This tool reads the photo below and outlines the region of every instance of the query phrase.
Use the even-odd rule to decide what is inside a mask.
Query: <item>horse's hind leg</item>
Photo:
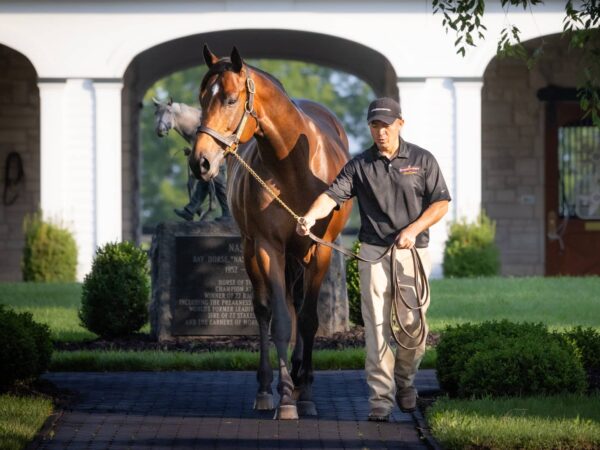
[[[304,289],[305,293],[304,301],[299,316],[299,330],[302,335],[303,345],[303,350],[302,363],[299,378],[299,384],[297,388],[299,392],[297,400],[299,413],[302,415],[317,415],[317,411],[312,396],[312,384],[314,379],[312,361],[312,355],[314,340],[318,327],[318,320],[317,305],[321,285],[328,269],[331,254],[331,250],[327,247],[319,246],[315,256],[306,269]]]
[[[266,288],[255,255],[253,241],[246,240],[244,243],[244,255],[246,268],[253,285],[254,295],[253,300],[254,312],[259,326],[260,344],[259,350],[260,354],[259,366],[257,372],[257,379],[259,386],[254,405],[254,409],[259,410],[273,410],[274,406],[273,395],[271,386],[273,379],[273,373],[269,359],[269,324],[271,317],[271,312],[268,303]]]
[[[302,363],[303,347],[302,335],[299,330],[298,321],[298,313],[301,308],[304,296],[304,267],[294,260],[289,260],[286,265],[286,284],[290,298],[288,301],[291,305],[293,311],[292,318],[295,322],[294,324],[296,329],[295,338],[295,344],[291,359],[291,376],[295,386],[299,385],[299,375]],[[293,393],[296,397],[297,390]]]

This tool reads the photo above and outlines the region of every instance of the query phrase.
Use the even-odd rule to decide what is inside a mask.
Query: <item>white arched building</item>
[[[531,12],[514,9],[508,16],[495,2],[489,2],[485,16],[488,38],[469,50],[464,58],[456,54],[454,34],[446,34],[441,25],[442,16],[432,16],[430,2],[387,0],[371,2],[331,0],[187,1],[159,2],[152,0],[103,1],[93,0],[41,2],[24,0],[0,2],[0,164],[5,185],[5,159],[10,152],[18,152],[24,163],[24,176],[16,202],[0,204],[0,280],[20,279],[19,263],[23,241],[21,226],[24,215],[40,206],[46,216],[61,219],[73,228],[79,248],[79,278],[88,272],[96,247],[108,241],[139,238],[138,110],[143,94],[152,83],[166,74],[202,63],[202,43],[208,42],[216,54],[227,54],[235,43],[246,58],[268,57],[304,60],[341,69],[365,80],[378,95],[399,96],[406,122],[404,137],[432,151],[440,162],[453,196],[449,219],[476,217],[482,205],[497,222],[504,274],[548,274],[549,248],[559,243],[547,237],[547,216],[550,206],[547,197],[547,159],[548,105],[564,101],[571,104],[576,80],[576,55],[567,54],[567,43],[556,38],[562,27],[564,1],[550,1]],[[496,59],[497,34],[509,22],[520,27],[523,41],[545,39],[548,57],[529,73],[521,62]],[[436,272],[440,276],[446,225],[436,225],[431,236]],[[566,89],[547,89],[555,85]]]

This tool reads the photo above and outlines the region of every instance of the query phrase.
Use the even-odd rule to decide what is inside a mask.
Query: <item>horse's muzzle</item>
[[[163,137],[168,135],[169,130],[168,128],[163,126],[159,126],[156,130],[157,134],[159,137]]]
[[[208,181],[217,174],[211,173],[211,165],[209,160],[205,157],[195,158],[192,153],[189,158],[189,165],[192,172],[197,179],[202,179]]]

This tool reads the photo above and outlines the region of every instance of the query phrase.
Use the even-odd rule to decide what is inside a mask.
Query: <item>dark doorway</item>
[[[546,138],[546,211],[546,275],[585,275],[600,274],[600,129],[594,126],[589,119],[584,118],[584,113],[573,95],[567,95],[563,94],[551,100],[547,105]]]

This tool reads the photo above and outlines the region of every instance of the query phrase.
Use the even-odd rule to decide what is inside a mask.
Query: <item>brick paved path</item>
[[[272,420],[273,412],[256,412],[252,407],[257,386],[254,372],[129,372],[107,373],[51,373],[44,376],[58,386],[79,392],[81,398],[61,415],[46,438],[35,443],[34,447],[41,449],[181,449],[204,448],[227,449],[268,449],[275,448],[298,449],[384,449],[388,448],[423,449],[428,448],[419,438],[413,417],[395,409],[390,423],[381,424],[365,421],[368,413],[366,384],[363,371],[320,371],[315,374],[314,394],[319,417],[288,421]],[[416,383],[420,391],[438,389],[434,371],[419,371]]]

